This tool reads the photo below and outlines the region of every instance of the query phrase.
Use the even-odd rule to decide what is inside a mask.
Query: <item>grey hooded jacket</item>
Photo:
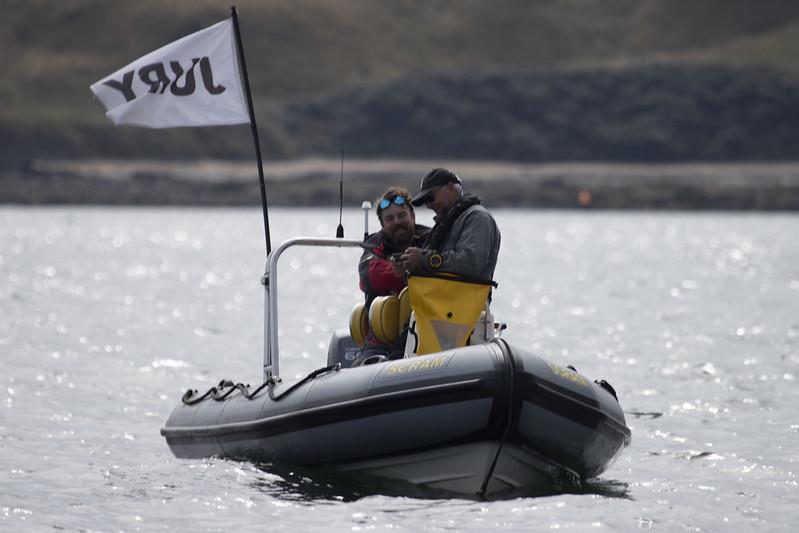
[[[488,210],[478,203],[463,211],[454,221],[447,235],[438,250],[427,249],[423,252],[420,266],[415,273],[449,272],[486,281],[492,281],[500,247],[501,235],[494,219]],[[435,254],[441,255],[441,265],[437,268],[431,265],[430,257]]]

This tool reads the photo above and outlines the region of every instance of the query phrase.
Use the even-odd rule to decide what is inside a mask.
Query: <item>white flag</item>
[[[107,109],[106,116],[117,125],[123,124],[157,128],[243,124],[250,122],[238,67],[232,21],[228,19],[203,30],[196,32],[146,55],[91,86],[91,90]]]

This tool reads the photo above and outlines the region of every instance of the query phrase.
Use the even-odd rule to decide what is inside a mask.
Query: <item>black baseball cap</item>
[[[441,186],[450,183],[455,183],[462,184],[461,180],[455,173],[443,168],[435,168],[422,179],[419,192],[415,194],[411,202],[413,206],[419,206],[423,204],[426,198],[435,187]]]

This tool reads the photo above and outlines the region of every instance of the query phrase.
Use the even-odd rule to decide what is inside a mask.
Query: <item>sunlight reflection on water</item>
[[[488,502],[389,495],[344,487],[297,472],[267,472],[254,465],[219,460],[187,461],[173,459],[158,430],[187,387],[208,388],[224,377],[257,385],[261,381],[264,249],[259,210],[2,208],[0,214],[0,346],[2,373],[0,528],[111,530],[252,527],[265,521],[280,529],[530,530],[541,526],[575,530],[598,529],[720,530],[727,524],[762,531],[788,531],[798,483],[795,453],[799,330],[798,217],[788,215],[694,214],[496,211],[504,236],[493,305],[496,318],[509,324],[505,337],[563,365],[572,364],[589,377],[609,380],[617,390],[634,438],[613,468],[584,493]],[[301,376],[323,364],[331,331],[346,327],[350,309],[360,299],[355,268],[357,250],[288,251],[280,274],[281,362],[284,377]],[[273,210],[273,243],[297,234],[333,236],[338,219],[333,210],[278,210]],[[359,234],[360,210],[347,210],[344,222],[350,236]]]

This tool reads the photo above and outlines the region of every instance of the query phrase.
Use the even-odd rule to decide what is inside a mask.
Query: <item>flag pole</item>
[[[234,29],[236,41],[238,57],[241,69],[244,85],[250,120],[251,130],[254,142],[258,169],[263,214],[267,256],[271,253],[271,244],[266,193],[262,159],[257,127],[252,100],[242,41],[238,20],[236,6],[231,6],[231,13]]]

